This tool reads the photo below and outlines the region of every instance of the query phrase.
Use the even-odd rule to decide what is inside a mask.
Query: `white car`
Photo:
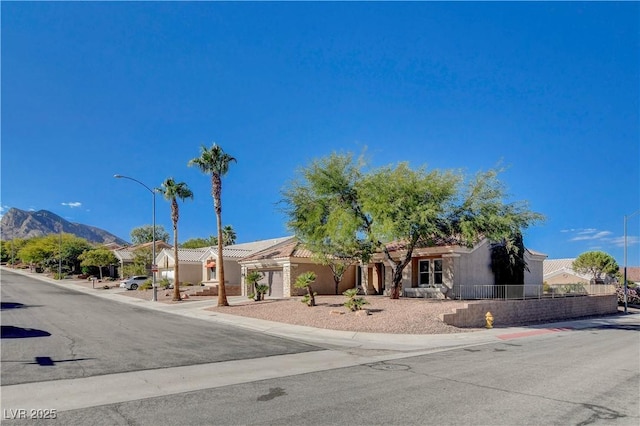
[[[120,288],[125,288],[128,290],[135,290],[142,284],[148,280],[149,280],[149,277],[145,276],[134,276],[125,280],[121,281]]]

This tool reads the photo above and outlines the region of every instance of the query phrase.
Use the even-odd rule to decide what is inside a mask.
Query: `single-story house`
[[[485,239],[471,248],[448,244],[414,249],[411,262],[404,268],[402,281],[403,295],[407,297],[423,297],[433,293],[446,294],[449,298],[481,286],[488,287],[494,285],[494,277],[491,268],[491,243]],[[259,282],[270,285],[269,297],[289,297],[303,294],[304,290],[295,289],[294,284],[297,276],[306,271],[313,271],[318,276],[312,287],[319,294],[335,294],[333,275],[329,267],[317,264],[312,258],[311,252],[298,241],[293,239],[239,260],[243,277],[250,271],[255,270],[264,274],[263,279]],[[350,288],[359,287],[367,294],[387,294],[392,282],[392,269],[384,260],[383,253],[376,253],[369,264],[361,265],[356,262],[348,269],[339,285],[339,293]],[[537,295],[543,284],[543,262],[547,255],[526,249],[524,256],[529,270],[525,272],[524,282],[526,291]],[[393,258],[398,259],[405,254],[400,247],[392,244],[388,247]],[[248,294],[253,291],[243,282],[242,295]],[[473,296],[461,294],[466,297]]]
[[[595,284],[593,277],[589,274],[583,274],[573,270],[572,265],[576,258],[565,258],[563,259],[548,259],[544,261],[543,270],[544,273],[543,280],[546,284],[551,285],[576,284]],[[615,277],[604,276],[601,283],[606,284],[610,284],[615,282]]]
[[[178,250],[180,283],[187,283],[198,284],[202,282],[202,263],[205,256],[209,251],[209,247],[190,249],[180,248]],[[156,263],[158,266],[158,279],[166,278],[173,282],[174,276],[174,248],[165,248],[156,256]]]
[[[494,276],[491,266],[491,245],[488,239],[483,239],[472,248],[446,243],[435,246],[414,249],[410,263],[403,270],[402,288],[404,296],[415,297],[423,297],[434,288],[449,297],[474,297],[473,294],[465,294],[465,292],[474,292],[481,287],[489,287],[494,285]],[[362,284],[368,293],[386,294],[392,283],[392,269],[384,260],[384,253],[376,253],[369,264],[363,267],[362,276]],[[524,275],[525,291],[535,295],[539,292],[536,286],[542,287],[543,279],[543,261],[548,256],[525,248],[524,258],[528,268]],[[401,247],[390,245],[389,248],[392,258],[399,259],[405,254]]]
[[[112,250],[114,254],[119,261],[119,272],[122,278],[124,278],[122,275],[124,266],[131,264],[133,264],[135,256],[135,250],[147,248],[151,250],[153,247],[153,242],[130,246],[117,248]],[[163,241],[156,241],[156,254],[162,250],[173,246]],[[151,272],[149,270],[149,275]]]
[[[640,267],[631,267],[627,266],[627,282],[640,283]],[[619,272],[620,272],[621,280],[620,282],[623,283],[624,281],[624,267],[620,267]]]
[[[292,238],[293,237],[281,237],[272,239],[262,240],[225,246],[223,250],[225,282],[225,288],[227,295],[240,295],[243,277],[239,260],[260,251]],[[200,283],[205,286],[216,288],[218,284],[218,246],[211,246],[188,253],[183,249],[179,249],[180,271],[181,282],[187,281],[183,271],[188,269],[190,276],[199,277],[192,282]],[[166,274],[173,268],[173,250],[162,253],[163,257],[158,259],[158,265],[163,267]],[[189,261],[185,260],[194,258],[198,255],[198,260]],[[166,263],[161,262],[166,259]]]
[[[248,295],[254,291],[248,286],[244,279],[249,272],[256,271],[263,274],[263,278],[258,283],[269,285],[269,291],[266,295],[271,297],[284,298],[305,294],[307,290],[294,288],[295,281],[300,274],[310,271],[316,273],[316,280],[312,285],[313,290],[319,294],[335,294],[335,282],[330,267],[322,265],[312,259],[312,253],[301,244],[297,238],[291,238],[281,243],[255,253],[240,260],[242,278],[242,295]],[[338,288],[340,294],[346,290],[356,286],[358,268],[354,261],[344,274]]]

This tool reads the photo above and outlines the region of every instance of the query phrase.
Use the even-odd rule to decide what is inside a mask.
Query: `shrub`
[[[306,304],[310,307],[315,306],[315,297],[318,293],[313,292],[311,285],[316,279],[316,275],[313,271],[308,271],[301,274],[297,277],[295,282],[294,287],[300,289],[306,288],[307,294],[302,298],[302,302]]]
[[[343,305],[351,311],[357,311],[362,309],[363,305],[370,303],[361,297],[358,297],[358,288],[352,288],[354,289],[349,289],[342,293],[347,297],[347,301]]]
[[[636,288],[628,287],[627,300],[627,304],[640,305],[640,294]],[[624,287],[618,287],[616,291],[617,291],[618,300],[619,304],[624,304]]]
[[[139,286],[138,289],[140,291],[151,289],[153,288],[153,285],[152,280],[149,279]]]
[[[162,289],[166,290],[167,289],[171,286],[171,281],[165,277],[161,279],[159,285]]]
[[[265,276],[263,274],[254,270],[249,272],[246,276],[245,280],[247,284],[253,287],[254,291],[248,298],[258,301],[263,300],[265,292],[268,292],[269,286],[267,285],[262,285],[257,283]],[[265,291],[265,286],[267,287]]]

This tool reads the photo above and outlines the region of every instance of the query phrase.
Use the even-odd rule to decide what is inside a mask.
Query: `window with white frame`
[[[421,287],[433,285],[439,285],[443,283],[443,263],[442,259],[423,259],[419,260],[418,267],[419,275],[418,279],[418,283]]]

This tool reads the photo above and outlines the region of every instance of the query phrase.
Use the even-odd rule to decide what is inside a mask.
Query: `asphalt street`
[[[319,350],[314,346],[235,327],[138,307],[130,304],[116,303],[69,289],[3,270],[1,284],[2,310],[0,316],[3,330],[1,353],[1,382],[3,386],[12,384],[76,378],[117,373],[274,356]]]
[[[212,315],[196,302],[174,305],[126,300],[130,298],[104,293],[99,297],[61,287],[59,283],[36,283],[29,277],[8,275],[2,270],[2,325],[12,326],[2,338],[2,424],[110,425],[371,424],[416,425],[636,425],[640,423],[640,316],[636,314],[442,336],[398,336],[337,332]]]

